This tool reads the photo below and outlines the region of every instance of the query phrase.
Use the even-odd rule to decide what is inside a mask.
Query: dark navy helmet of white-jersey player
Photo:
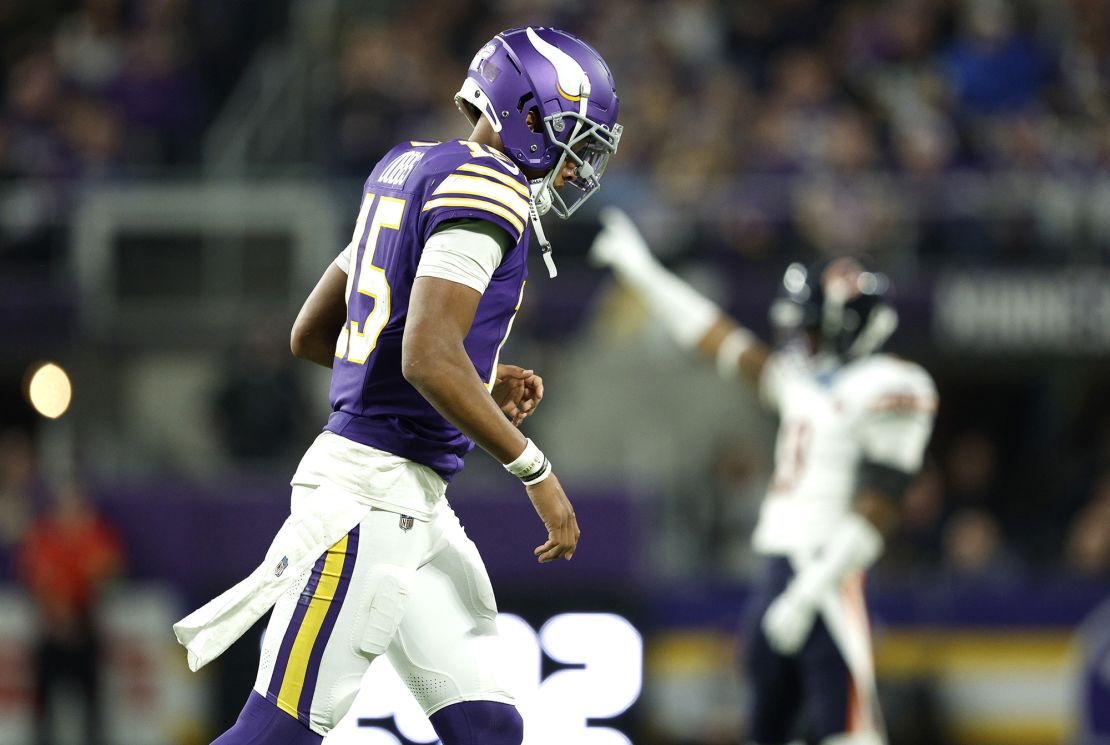
[[[771,306],[770,321],[782,343],[803,341],[811,354],[829,356],[844,362],[868,355],[880,350],[897,327],[899,317],[890,302],[891,284],[886,275],[869,269],[856,258],[842,257],[808,267],[796,262],[789,265],[780,284],[778,296]]]

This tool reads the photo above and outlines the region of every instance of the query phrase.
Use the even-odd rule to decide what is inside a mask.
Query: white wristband
[[[552,472],[552,465],[540,449],[531,440],[527,438],[525,450],[513,461],[504,465],[506,470],[519,478],[527,486],[538,484],[547,478]]]
[[[754,334],[742,327],[737,327],[727,334],[721,342],[716,357],[717,368],[721,377],[730,380],[737,378],[739,374],[739,368],[740,358],[752,345],[755,341]]]

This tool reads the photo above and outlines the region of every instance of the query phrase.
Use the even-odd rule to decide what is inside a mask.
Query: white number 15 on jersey
[[[365,193],[351,241],[358,245],[361,240],[361,255],[353,257],[347,280],[346,301],[350,314],[353,290],[374,299],[373,307],[365,318],[349,318],[337,338],[335,357],[359,364],[364,364],[376,346],[378,337],[389,319],[391,305],[390,290],[384,269],[373,264],[382,229],[400,230],[406,200],[390,197],[379,197],[372,193]],[[371,223],[367,232],[367,220]]]

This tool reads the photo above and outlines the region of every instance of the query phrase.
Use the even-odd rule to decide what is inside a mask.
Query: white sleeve
[[[350,266],[354,250],[355,244],[352,240],[346,247],[337,257],[333,263],[346,274],[350,274]]]
[[[483,294],[494,272],[499,266],[506,251],[511,247],[508,236],[502,228],[490,222],[482,220],[467,220],[449,223],[433,234],[425,244],[415,276],[440,278],[470,287]]]
[[[771,411],[778,412],[780,408],[784,392],[792,378],[800,374],[803,363],[798,359],[798,355],[785,348],[770,354],[763,367],[758,384],[758,396],[763,405]]]
[[[859,431],[862,453],[865,460],[891,467],[909,474],[915,474],[920,470],[933,426],[938,399],[932,380],[923,371],[921,377],[915,376],[896,386],[884,388],[869,404],[862,413],[859,425]]]

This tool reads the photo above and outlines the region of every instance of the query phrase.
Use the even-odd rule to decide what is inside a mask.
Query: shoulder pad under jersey
[[[515,245],[527,235],[530,193],[527,180],[518,167],[504,155],[490,147],[467,141],[453,140],[429,147],[413,175],[422,182],[415,187],[424,200],[421,209],[421,228],[425,242],[441,222],[457,219],[478,219],[490,221],[507,232]]]

